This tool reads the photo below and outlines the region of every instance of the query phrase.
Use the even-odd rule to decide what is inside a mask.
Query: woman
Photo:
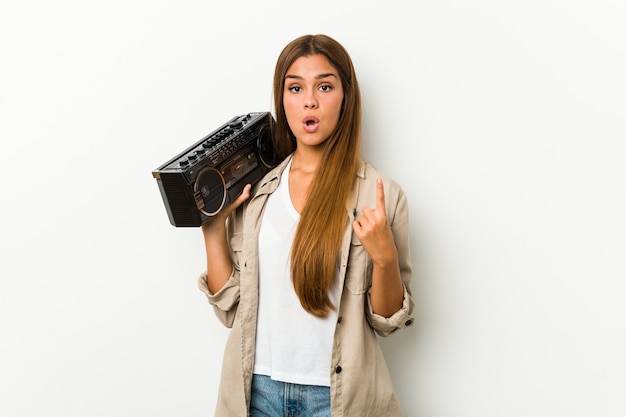
[[[351,59],[343,47],[333,39],[323,35],[308,35],[296,39],[287,45],[278,58],[274,79],[275,124],[274,139],[278,155],[285,159],[253,188],[248,185],[236,201],[202,225],[207,257],[207,272],[200,277],[199,286],[207,295],[219,319],[231,330],[225,352],[216,416],[365,416],[390,417],[402,415],[386,365],[375,335],[388,336],[398,329],[411,326],[413,305],[409,285],[411,270],[409,251],[407,198],[396,183],[381,176],[374,168],[362,161],[360,153],[361,121],[360,93]]]

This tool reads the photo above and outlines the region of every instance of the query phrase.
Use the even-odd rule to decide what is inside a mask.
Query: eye
[[[297,93],[301,91],[301,87],[296,85],[292,85],[287,87],[287,90],[294,93]]]
[[[320,85],[319,89],[323,92],[330,92],[333,88],[333,86],[328,84],[323,84],[325,85]]]

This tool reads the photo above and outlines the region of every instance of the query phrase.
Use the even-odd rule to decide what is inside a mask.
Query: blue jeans
[[[331,417],[330,398],[330,387],[293,384],[270,380],[269,376],[254,374],[252,381],[251,403],[249,417]]]

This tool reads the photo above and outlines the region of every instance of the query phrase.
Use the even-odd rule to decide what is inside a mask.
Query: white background
[[[343,43],[353,57],[364,98],[364,155],[368,161],[398,181],[409,195],[417,325],[382,342],[407,417],[623,417],[626,413],[626,308],[623,301],[626,293],[626,126],[626,7],[622,0],[436,1],[139,1],[23,1],[0,5],[0,416],[212,416],[227,329],[220,326],[195,282],[205,263],[200,230],[170,226],[151,170],[235,115],[271,109],[271,83],[275,61],[284,44],[304,33],[327,33]]]

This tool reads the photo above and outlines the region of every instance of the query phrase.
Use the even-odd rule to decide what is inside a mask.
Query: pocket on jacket
[[[371,268],[370,258],[362,244],[353,232],[352,237],[344,286],[348,291],[356,295],[360,295],[368,291],[370,285],[368,277],[370,276],[369,272]]]
[[[243,250],[243,233],[236,233],[230,236],[229,243],[231,258],[233,265],[236,270],[240,269],[239,261],[241,257],[241,254]]]
[[[234,233],[230,238],[230,239],[229,243],[232,250],[236,252],[240,252],[242,251],[243,243],[243,233]]]

